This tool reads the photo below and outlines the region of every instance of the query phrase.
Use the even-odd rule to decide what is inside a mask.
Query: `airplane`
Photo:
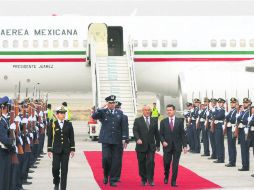
[[[253,16],[221,17],[186,17],[182,16],[168,17],[134,17],[130,16],[124,17],[71,17],[57,16],[55,17],[0,17],[0,78],[1,92],[12,94],[15,87],[20,80],[23,88],[28,88],[31,93],[35,87],[45,92],[68,94],[83,94],[92,90],[91,68],[87,62],[87,40],[88,26],[92,23],[105,23],[109,26],[122,26],[124,33],[124,45],[125,51],[130,38],[134,48],[134,61],[138,92],[150,92],[156,94],[162,105],[174,101],[179,110],[184,110],[184,102],[191,101],[195,97],[222,97],[228,98],[235,95],[240,100],[248,95],[253,97],[253,89],[249,86],[254,77],[252,71],[254,56]]]

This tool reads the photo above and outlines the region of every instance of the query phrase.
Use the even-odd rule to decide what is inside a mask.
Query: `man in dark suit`
[[[65,115],[66,111],[63,106],[59,108],[57,108],[56,112],[56,116],[58,120],[54,121],[49,127],[48,134],[48,155],[51,159],[53,153],[53,164],[52,171],[54,179],[53,181],[55,185],[55,190],[59,190],[59,186],[60,180],[61,182],[61,190],[66,190],[67,182],[68,165],[69,161],[69,156],[73,157],[74,155],[75,149],[74,132],[73,128],[72,123],[66,120],[65,119]],[[61,168],[61,180],[59,176],[60,172],[60,166]]]
[[[160,138],[158,128],[158,123],[156,119],[150,117],[151,110],[150,106],[144,106],[143,109],[143,115],[140,117],[135,119],[134,123],[133,132],[136,143],[136,148],[139,170],[139,174],[141,178],[141,183],[144,187],[146,183],[148,180],[148,182],[150,186],[154,186],[154,180],[153,182],[154,172],[154,160],[155,150],[159,151],[160,149]]]
[[[93,113],[92,118],[100,121],[102,126],[101,127],[99,138],[99,143],[102,143],[102,160],[104,172],[104,178],[103,183],[106,184],[108,183],[108,178],[110,181],[110,186],[115,187],[117,186],[116,182],[118,181],[119,168],[121,164],[121,153],[122,147],[125,143],[128,137],[125,128],[125,122],[123,117],[123,113],[120,109],[115,109],[115,104],[116,96],[112,95],[104,99],[108,102],[103,108],[98,109]]]
[[[163,151],[164,171],[164,176],[165,174],[164,183],[167,184],[168,182],[169,172],[172,159],[173,158],[173,170],[171,182],[171,186],[176,187],[176,182],[180,157],[182,150],[183,150],[185,154],[187,151],[187,146],[184,128],[184,121],[180,118],[175,117],[175,106],[170,104],[166,106],[166,110],[168,115],[168,117],[162,120],[160,124],[160,136],[163,147]]]

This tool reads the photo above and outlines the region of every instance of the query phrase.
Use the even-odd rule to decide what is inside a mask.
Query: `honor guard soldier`
[[[104,172],[104,178],[103,183],[106,184],[108,183],[108,178],[110,181],[110,186],[116,187],[117,177],[121,159],[119,157],[121,154],[122,147],[128,137],[125,133],[125,126],[124,122],[123,113],[121,110],[115,109],[115,104],[116,96],[112,95],[104,99],[107,101],[107,105],[102,108],[97,109],[92,115],[92,118],[100,121],[102,126],[101,127],[99,138],[99,143],[102,143],[102,160]]]
[[[193,139],[191,135],[192,135],[191,130],[192,130],[191,127],[191,114],[193,106],[192,103],[188,102],[186,104],[187,109],[184,113],[184,115],[183,113],[185,119],[186,125],[186,133],[187,139],[189,146],[190,151],[192,152],[194,149],[194,144]]]
[[[252,147],[254,151],[254,106],[251,106],[250,111],[251,115],[248,119],[249,131],[250,148],[251,147]],[[250,175],[253,177],[254,177],[254,174]]]
[[[0,128],[0,190],[9,190],[11,186],[11,159],[11,154],[16,152],[16,150],[14,138],[10,138],[10,133],[7,119],[8,107],[9,98],[7,97],[2,97],[4,98],[0,98],[1,113]],[[11,129],[14,130],[14,129],[15,128]]]
[[[204,154],[200,156],[210,156],[209,143],[209,130],[206,126],[205,123],[206,125],[206,114],[208,110],[209,112],[209,104],[210,100],[206,97],[204,99],[204,103],[203,108],[200,114],[199,113],[200,123],[200,127],[202,132],[202,136],[204,149]]]
[[[212,113],[217,109],[216,105],[218,100],[214,98],[212,98],[211,101],[211,107],[207,113],[207,127],[209,130],[209,137],[212,150],[211,158],[210,156],[208,159],[217,159],[217,154],[215,140],[215,133],[212,128],[212,125],[214,125],[214,121],[212,120],[213,116]]]
[[[54,178],[53,182],[55,185],[55,190],[58,190],[60,181],[61,181],[61,185],[61,190],[66,190],[67,182],[68,165],[69,161],[69,157],[71,156],[71,158],[74,156],[75,148],[74,134],[74,130],[71,122],[65,120],[65,115],[66,111],[64,107],[61,107],[57,108],[56,113],[57,120],[53,122],[51,126],[49,126],[48,135],[48,155],[51,159],[53,153],[53,165],[52,169],[53,177]],[[60,167],[61,169],[61,180],[60,179],[59,174],[60,176]]]
[[[192,112],[191,113],[191,125],[192,133],[192,137],[194,144],[194,151],[192,152],[196,153],[200,153],[200,143],[198,135],[201,135],[198,132],[197,127],[196,129],[196,124],[198,117],[199,112],[199,108],[201,101],[199,99],[195,98],[193,102],[194,102],[194,108]]]
[[[230,100],[231,108],[230,112],[226,114],[226,117],[225,130],[224,134],[227,135],[228,151],[229,159],[229,163],[224,166],[229,167],[235,167],[236,163],[236,154],[237,156],[236,147],[236,139],[234,135],[236,124],[236,117],[237,111],[236,106],[237,102],[238,102],[236,98],[231,98]]]
[[[223,130],[223,126],[225,117],[225,113],[224,106],[225,100],[221,98],[219,98],[218,101],[218,108],[216,109],[212,112],[213,116],[213,118],[215,126],[215,142],[217,153],[217,160],[213,162],[215,163],[224,163],[225,157],[224,139]]]
[[[129,127],[128,120],[128,116],[124,114],[123,113],[124,125],[124,130],[125,130],[124,134],[127,134],[127,137],[125,142],[121,148],[121,153],[119,157],[120,159],[120,166],[118,172],[117,179],[118,183],[120,181],[122,166],[123,148],[124,149],[128,148],[127,147],[128,142],[129,144],[129,130],[128,125]],[[121,110],[121,107],[122,103],[118,101],[117,100],[115,104],[115,108]]]
[[[240,171],[249,171],[249,150],[247,137],[248,133],[248,118],[250,114],[249,111],[249,102],[250,102],[248,98],[244,98],[243,101],[243,111],[237,119],[238,137],[240,141],[241,153],[242,164],[242,168],[238,169]]]

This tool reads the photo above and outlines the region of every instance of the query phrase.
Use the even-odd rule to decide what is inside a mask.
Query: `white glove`
[[[225,112],[225,116],[227,116],[229,113],[230,112]]]
[[[240,115],[238,112],[236,115],[236,117],[237,119]]]
[[[13,122],[10,126],[11,131],[12,130],[15,130],[16,128],[16,124],[14,123]]]
[[[215,112],[216,109],[214,108],[216,107],[212,108],[212,112]]]
[[[188,113],[188,111],[184,111],[184,115],[187,115]]]
[[[252,119],[252,117],[248,117],[248,121],[249,123]]]
[[[18,149],[16,145],[15,148],[15,152],[18,153]]]
[[[28,123],[28,119],[27,118],[23,118],[21,122],[23,124],[27,124]]]
[[[34,116],[33,119],[33,121],[37,121],[36,116]]]
[[[43,117],[43,113],[44,112],[40,111],[39,116],[42,117]]]
[[[27,141],[30,146],[30,141],[29,137],[27,137]]]
[[[222,125],[223,131],[225,129],[225,125]]]
[[[203,111],[199,110],[198,113],[199,114]]]
[[[16,116],[14,120],[15,122],[19,122],[20,123],[21,122],[21,118],[18,116]]]
[[[35,127],[36,131],[39,131],[39,128],[37,126]]]
[[[247,135],[249,130],[246,126],[244,129],[245,134]]]
[[[209,116],[210,114],[210,112],[208,111],[206,111],[206,116]]]
[[[18,137],[21,145],[23,146],[23,141],[21,137]]]
[[[33,119],[33,117],[31,115],[28,119],[29,122],[30,120],[30,123]]]
[[[33,133],[28,134],[31,136],[29,137],[33,139],[34,137]]]
[[[44,124],[41,123],[40,126],[42,128],[44,128]]]

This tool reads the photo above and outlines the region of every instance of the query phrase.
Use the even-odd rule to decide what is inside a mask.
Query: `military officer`
[[[254,150],[254,106],[251,106],[250,111],[251,114],[249,118],[248,117],[249,132],[250,148],[251,146]],[[254,177],[254,174],[250,175],[253,177]]]
[[[122,163],[123,149],[126,149],[127,147],[128,142],[129,144],[129,130],[128,125],[129,127],[128,120],[128,116],[124,114],[123,115],[124,122],[124,126],[125,132],[123,133],[127,134],[127,138],[125,142],[121,148],[121,153],[119,157],[120,159],[120,166],[118,171],[117,180],[118,181],[120,181],[122,167]],[[115,108],[121,110],[121,107],[122,103],[118,101],[117,100],[115,104]]]
[[[237,102],[238,102],[236,98],[231,98],[230,100],[231,108],[230,112],[227,114],[226,115],[225,132],[224,132],[227,136],[228,149],[229,159],[229,163],[224,166],[229,167],[235,167],[236,161],[236,154],[237,156],[236,147],[236,139],[234,135],[236,122],[236,117],[237,111],[236,106]]]
[[[214,121],[215,127],[215,142],[217,153],[217,160],[213,162],[215,163],[224,163],[225,157],[224,139],[223,132],[223,126],[225,117],[225,113],[224,106],[225,100],[221,98],[219,98],[218,101],[218,108],[214,110],[213,111],[212,113]]]
[[[243,101],[243,110],[237,119],[238,137],[240,141],[241,153],[242,164],[242,168],[238,169],[240,171],[249,171],[249,150],[247,137],[248,131],[248,126],[249,108],[249,104],[250,100],[248,98],[244,98]]]
[[[6,120],[7,116],[8,106],[9,98],[7,97],[2,97],[4,98],[0,98],[1,113],[0,128],[0,190],[8,190],[10,189],[12,184],[11,183],[11,153],[15,153],[16,149],[13,138],[10,138],[9,134],[8,121]]]
[[[211,157],[207,158],[210,159],[217,159],[217,154],[215,140],[215,134],[213,130],[212,129],[213,122],[212,120],[212,116],[213,118],[212,112],[216,110],[217,108],[217,99],[213,98],[211,100],[211,105],[210,109],[206,112],[207,116],[207,126],[209,133],[208,132],[210,141],[212,152]]]
[[[61,181],[61,186],[60,190],[65,190],[67,185],[67,178],[68,168],[69,158],[71,155],[71,159],[74,156],[75,148],[74,134],[74,130],[72,124],[72,123],[67,120],[65,120],[65,115],[66,111],[64,107],[61,107],[57,108],[56,113],[57,120],[52,123],[53,124],[49,126],[48,135],[48,156],[51,158],[53,154],[53,165],[52,169],[53,177],[54,178],[53,182],[55,185],[55,190],[58,190],[60,181]],[[61,180],[59,176],[60,172],[60,167],[61,169]]]
[[[200,143],[198,135],[200,135],[200,134],[196,127],[196,123],[198,118],[199,108],[201,101],[199,99],[195,98],[193,102],[194,102],[194,108],[191,113],[191,133],[192,139],[194,143],[194,148],[193,152],[196,153],[200,153]]]
[[[102,143],[102,160],[104,172],[104,178],[103,183],[106,184],[108,183],[108,178],[110,181],[110,186],[116,187],[118,171],[120,165],[121,159],[119,159],[119,155],[121,155],[121,148],[129,136],[126,134],[124,120],[122,111],[118,109],[115,109],[115,104],[116,96],[112,95],[104,99],[107,101],[107,104],[102,108],[97,109],[92,115],[92,118],[100,121],[102,126],[99,137],[99,143]]]
[[[183,113],[185,119],[186,125],[186,133],[187,139],[189,146],[190,151],[192,152],[194,149],[194,144],[193,139],[191,135],[192,135],[191,130],[192,130],[191,127],[191,114],[193,107],[192,103],[188,102],[186,104],[187,109],[184,113],[184,115]]]
[[[203,107],[204,106],[200,114],[199,113],[200,123],[200,127],[202,131],[202,135],[204,150],[204,154],[200,156],[210,156],[209,143],[209,139],[208,135],[209,131],[207,127],[205,126],[206,118],[206,112],[209,111],[209,104],[210,100],[206,97],[204,99],[204,103]]]

